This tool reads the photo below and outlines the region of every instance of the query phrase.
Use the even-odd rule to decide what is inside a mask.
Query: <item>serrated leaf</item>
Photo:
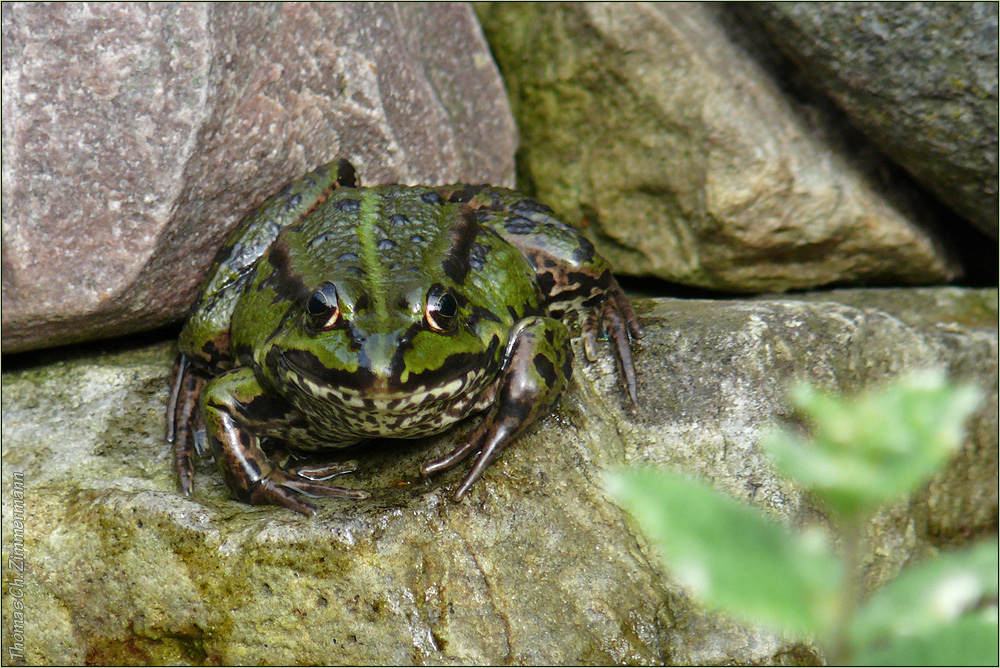
[[[747,506],[713,489],[706,483],[691,480],[676,474],[650,470],[637,470],[607,475],[606,485],[614,497],[635,516],[640,526],[659,548],[670,571],[695,595],[708,605],[755,624],[767,624],[790,633],[810,634],[825,628],[843,578],[842,564],[832,556],[822,536],[796,535]]]

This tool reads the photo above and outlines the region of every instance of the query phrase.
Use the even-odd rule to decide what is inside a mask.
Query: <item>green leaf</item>
[[[776,431],[766,436],[762,442],[782,472],[814,492],[834,511],[846,519],[852,519],[913,491],[927,480],[961,446],[964,422],[979,402],[979,392],[974,387],[950,385],[942,371],[926,371],[899,380],[885,387],[870,390],[856,397],[843,399],[804,385],[795,386],[791,394],[792,403],[806,415],[812,427],[812,439],[806,439],[791,431]]]
[[[854,647],[874,646],[892,639],[922,637],[946,625],[957,623],[958,619],[986,600],[996,601],[998,594],[998,542],[994,540],[979,545],[970,550],[946,554],[906,570],[895,580],[876,592],[858,612],[851,625],[851,640]]]
[[[607,474],[606,486],[614,497],[636,517],[640,526],[660,549],[667,567],[689,590],[710,606],[756,624],[765,623],[791,633],[810,634],[826,628],[843,579],[843,565],[831,555],[823,535],[796,535],[747,506],[712,489],[709,485],[674,474],[649,470]]]
[[[999,632],[995,606],[991,612],[967,615],[925,634],[898,639],[885,645],[856,653],[852,661],[857,665],[905,666],[970,666],[997,665],[999,660],[998,637]]]

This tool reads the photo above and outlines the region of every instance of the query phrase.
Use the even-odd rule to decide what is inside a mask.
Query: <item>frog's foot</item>
[[[261,446],[261,440],[254,432],[265,431],[266,425],[284,417],[284,411],[273,401],[260,401],[262,390],[252,370],[244,367],[226,372],[209,382],[202,393],[201,408],[216,460],[230,488],[239,500],[252,504],[269,504],[285,507],[306,515],[314,514],[317,508],[302,496],[360,499],[367,496],[364,491],[336,486],[322,481],[343,470],[335,464],[324,466],[308,466],[287,470],[273,464]]]
[[[177,357],[173,369],[171,383],[171,392],[167,409],[166,440],[174,446],[174,462],[179,484],[184,495],[190,496],[193,484],[194,464],[193,458],[195,453],[202,454],[206,448],[205,424],[198,408],[198,399],[208,379],[193,370],[186,356],[181,352]]]
[[[615,279],[611,277],[600,310],[592,309],[584,309],[579,312],[579,318],[585,355],[590,363],[598,359],[597,341],[601,328],[606,333],[611,343],[620,382],[629,395],[633,406],[638,404],[635,370],[632,357],[631,341],[642,337],[643,333],[638,323],[637,317],[628,297],[623,292]]]
[[[569,333],[564,324],[555,319],[543,317],[529,317],[516,325],[505,371],[499,380],[495,403],[483,421],[464,443],[445,456],[427,463],[420,469],[423,480],[433,474],[453,468],[474,452],[479,452],[476,462],[453,494],[454,500],[460,501],[504,447],[540,416],[546,414],[563,391],[572,369],[572,352],[569,342]]]
[[[474,452],[479,451],[479,456],[470,471],[453,493],[453,500],[460,501],[471,487],[482,475],[486,468],[507,443],[513,439],[523,428],[516,416],[509,416],[498,424],[497,419],[498,409],[493,409],[467,441],[445,456],[427,463],[421,469],[421,478],[426,479],[433,474],[452,469]]]

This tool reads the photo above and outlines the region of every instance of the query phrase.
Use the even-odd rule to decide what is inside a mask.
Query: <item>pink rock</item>
[[[193,298],[220,242],[237,221],[282,184],[329,160],[340,157],[352,160],[363,182],[445,183],[458,181],[512,184],[516,132],[500,77],[472,12],[467,5],[253,4],[3,4],[3,352],[11,352],[138,331],[177,321]]]

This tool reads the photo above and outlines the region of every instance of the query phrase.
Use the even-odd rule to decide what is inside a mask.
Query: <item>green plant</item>
[[[658,547],[672,573],[706,604],[749,622],[770,626],[798,637],[811,637],[825,649],[830,663],[909,665],[997,663],[998,653],[997,598],[998,544],[995,540],[915,566],[865,600],[860,584],[863,528],[880,506],[912,493],[946,463],[962,442],[963,424],[979,401],[975,388],[950,384],[942,373],[930,370],[851,398],[840,398],[801,384],[791,391],[791,401],[811,426],[809,438],[788,430],[774,430],[762,440],[778,470],[809,490],[826,509],[841,539],[838,552],[820,528],[794,533],[708,485],[677,474],[651,470],[637,470],[607,475],[607,488],[629,510]]]

